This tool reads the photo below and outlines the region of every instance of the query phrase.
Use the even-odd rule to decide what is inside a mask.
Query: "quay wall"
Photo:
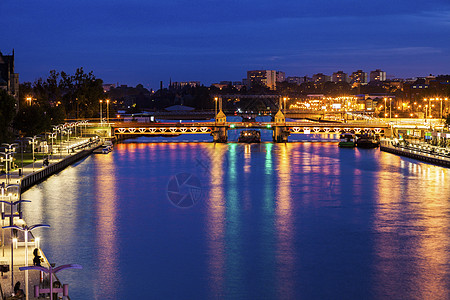
[[[450,167],[450,160],[431,155],[427,155],[427,154],[400,148],[396,148],[384,145],[380,145],[380,150],[394,154],[411,158],[426,162],[440,166],[446,167]]]
[[[36,184],[44,180],[50,176],[60,171],[79,160],[91,154],[97,148],[101,147],[101,143],[100,145],[90,148],[91,149],[82,150],[70,156],[66,157],[60,161],[56,163],[51,164],[45,168],[34,172],[22,178],[21,183],[21,190],[22,192],[26,190]]]

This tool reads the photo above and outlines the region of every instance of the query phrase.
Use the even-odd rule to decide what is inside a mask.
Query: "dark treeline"
[[[93,72],[85,73],[83,68],[78,68],[73,75],[68,74],[63,71],[59,72],[52,70],[46,79],[39,78],[33,83],[27,82],[20,84],[19,101],[19,109],[13,121],[13,127],[19,135],[31,135],[38,134],[51,129],[51,125],[63,123],[65,119],[90,118],[98,116],[99,100],[105,98],[102,87],[103,81],[94,77]]]

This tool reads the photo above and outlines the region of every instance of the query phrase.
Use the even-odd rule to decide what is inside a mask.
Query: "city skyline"
[[[355,4],[350,1],[311,1],[275,3],[262,1],[224,3],[216,1],[198,1],[194,4],[184,1],[173,1],[169,3],[130,1],[126,3],[100,1],[69,3],[50,1],[43,3],[6,1],[0,4],[0,25],[5,31],[0,38],[1,52],[8,55],[15,48],[17,70],[21,82],[32,81],[40,77],[45,78],[52,69],[72,73],[78,66],[90,71],[106,82],[134,85],[141,83],[148,88],[158,88],[161,79],[166,87],[169,81],[198,81],[206,85],[226,80],[238,81],[245,77],[247,70],[282,70],[289,76],[301,76],[322,73],[329,75],[340,70],[348,74],[361,69],[368,73],[379,68],[387,72],[388,77],[402,78],[432,75],[448,74],[450,63],[450,41],[442,38],[450,33],[450,4],[446,1],[434,1],[426,8],[418,1],[407,1]]]

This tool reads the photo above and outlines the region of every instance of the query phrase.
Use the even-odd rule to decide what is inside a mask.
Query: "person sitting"
[[[41,266],[41,256],[39,255],[39,251],[36,247],[33,252],[34,256],[33,261],[33,265],[36,266]]]

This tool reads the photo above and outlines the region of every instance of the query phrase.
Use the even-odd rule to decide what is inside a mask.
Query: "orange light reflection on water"
[[[210,171],[211,185],[210,192],[206,197],[208,201],[207,225],[208,235],[209,261],[208,266],[210,277],[210,290],[212,294],[209,298],[214,299],[222,298],[224,290],[225,264],[225,242],[224,238],[225,230],[225,196],[223,188],[223,179],[224,173],[222,161],[226,149],[224,145],[210,145],[214,147],[213,151],[209,151],[211,160]]]
[[[114,258],[119,257],[118,250],[118,246],[117,227],[116,222],[118,214],[117,209],[116,184],[113,155],[97,155],[95,162],[96,166],[95,181],[95,201],[96,228],[99,266],[97,277],[101,290],[94,292],[100,295],[115,295],[119,280],[117,266],[117,262]],[[134,144],[128,144],[126,149],[135,149]]]
[[[374,247],[376,255],[375,269],[376,268],[374,289],[376,294],[380,286],[384,292],[388,291],[390,298],[450,299],[450,294],[448,286],[448,268],[450,243],[448,217],[450,210],[450,188],[442,189],[449,180],[449,170],[440,167],[414,162],[406,161],[399,157],[392,155],[380,155],[384,167],[375,183],[378,187],[378,203],[374,218],[374,227],[376,234]],[[400,165],[400,172],[407,171],[407,175],[399,174],[393,174],[392,169],[395,165]],[[405,268],[415,270],[406,274],[402,272]],[[416,201],[406,201],[402,199],[419,199]],[[399,282],[403,284],[402,288],[397,287]],[[399,294],[406,290],[409,294]],[[387,296],[383,294],[377,298]]]
[[[295,265],[295,261],[293,253],[295,252],[293,241],[294,237],[293,226],[293,218],[291,206],[291,179],[290,156],[292,145],[286,144],[279,147],[280,152],[278,156],[277,163],[278,187],[276,197],[275,225],[277,234],[276,259],[277,266],[276,273],[276,279],[277,289],[282,297],[288,299],[295,299],[294,291],[295,289],[293,276]]]

